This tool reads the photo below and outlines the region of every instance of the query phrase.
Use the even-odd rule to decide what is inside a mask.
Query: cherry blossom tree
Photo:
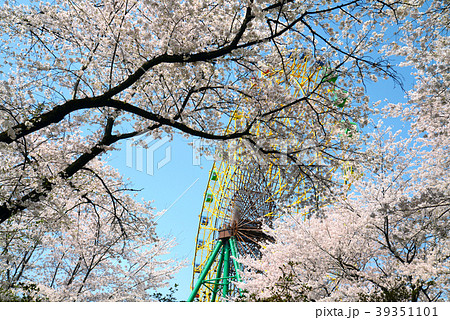
[[[384,35],[392,25],[403,25],[422,1],[332,0],[313,1],[275,0],[221,1],[55,0],[50,3],[31,0],[25,5],[18,1],[5,1],[0,8],[1,43],[0,48],[0,213],[3,273],[1,277],[8,289],[28,279],[38,279],[40,292],[54,300],[148,299],[148,289],[161,284],[177,267],[159,267],[158,257],[169,244],[155,237],[152,214],[147,205],[141,205],[127,196],[120,178],[103,165],[99,158],[113,148],[117,142],[131,138],[180,134],[199,137],[217,142],[235,140],[254,148],[268,161],[281,156],[271,142],[273,138],[285,139],[286,157],[294,165],[285,171],[295,179],[302,179],[318,193],[336,187],[324,167],[335,167],[349,160],[359,160],[361,140],[352,139],[335,132],[346,129],[352,121],[364,127],[371,109],[364,91],[365,83],[381,77],[396,77],[386,54],[373,51],[386,42]],[[260,75],[274,69],[288,74],[289,54],[299,60],[306,57],[310,74],[323,69],[318,81],[304,87],[300,97],[286,83],[278,83]],[[225,129],[238,108],[245,117],[241,126],[230,132]],[[320,154],[323,160],[319,166],[310,166],[311,158]],[[109,285],[98,287],[94,280],[99,273]],[[255,135],[256,126],[268,128],[271,134]],[[299,125],[287,127],[281,118],[295,119]],[[121,278],[128,286],[118,286]]]
[[[444,1],[432,1],[426,11],[415,10],[412,15],[416,20],[408,21],[402,28],[404,37],[402,42],[388,46],[384,49],[391,55],[405,56],[405,60],[400,66],[411,66],[415,70],[413,74],[416,79],[415,88],[406,94],[409,100],[407,104],[389,104],[385,109],[385,113],[392,116],[398,116],[411,123],[411,135],[416,136],[421,136],[421,141],[436,149],[443,148],[444,155],[437,153],[427,160],[436,163],[445,164],[446,146],[450,145],[449,136],[449,127],[450,111],[448,107],[450,102],[450,94],[448,89],[450,85],[450,51],[449,22],[450,5]]]
[[[402,28],[404,42],[386,48],[390,53],[405,56],[404,65],[413,66],[417,84],[408,94],[409,101],[405,104],[387,105],[383,110],[385,117],[401,117],[410,127],[407,137],[402,138],[400,132],[393,134],[390,129],[383,129],[381,123],[371,135],[366,151],[368,158],[357,167],[362,177],[353,182],[354,189],[347,196],[334,199],[334,204],[323,208],[312,215],[305,210],[305,215],[286,215],[283,220],[278,221],[276,227],[267,231],[277,242],[264,246],[261,260],[245,258],[241,261],[247,265],[242,288],[247,290],[247,298],[253,300],[292,301],[437,301],[449,299],[450,236],[449,153],[449,58],[448,27],[450,12],[448,3],[435,1],[418,10],[413,10],[414,21],[409,21]]]
[[[167,285],[174,273],[180,269],[181,263],[163,257],[174,245],[174,239],[161,239],[157,237],[155,229],[155,215],[149,203],[139,204],[128,192],[116,171],[95,159],[90,163],[96,170],[87,167],[77,177],[77,183],[86,187],[73,192],[68,199],[65,192],[73,187],[62,182],[53,192],[51,196],[41,200],[38,216],[32,211],[24,211],[7,220],[0,228],[0,270],[0,299],[9,300],[19,297],[30,300],[71,301],[127,301],[152,300],[154,291]],[[97,177],[97,172],[102,172],[102,177]]]
[[[354,182],[354,191],[345,198],[335,200],[335,204],[326,207],[312,215],[310,211],[295,215],[286,214],[268,233],[275,239],[275,243],[267,244],[262,250],[262,258],[258,260],[247,258],[242,261],[247,267],[242,287],[248,291],[249,299],[276,301],[433,301],[448,300],[449,284],[448,270],[450,262],[449,229],[450,198],[448,193],[449,177],[442,168],[435,168],[422,157],[423,148],[410,148],[411,141],[395,141],[395,135],[385,137],[386,132],[377,143],[376,153],[381,156],[364,170],[364,178]]]
[[[390,64],[382,55],[371,55],[374,48],[384,43],[383,33],[393,21],[403,19],[414,2],[352,1],[304,1],[282,0],[260,1],[139,1],[135,0],[59,1],[48,3],[30,1],[27,6],[7,0],[0,9],[0,24],[3,32],[0,65],[2,74],[0,86],[1,108],[0,138],[2,157],[9,157],[3,171],[9,182],[1,188],[0,223],[24,210],[33,210],[43,198],[50,197],[61,181],[71,181],[74,190],[79,188],[77,175],[95,158],[111,149],[117,141],[139,136],[144,137],[178,133],[218,141],[238,139],[258,148],[265,157],[279,157],[279,152],[266,144],[274,136],[254,135],[254,125],[267,126],[286,140],[289,159],[297,166],[293,176],[306,176],[315,189],[318,181],[330,179],[320,169],[308,165],[307,153],[323,153],[324,166],[333,166],[355,154],[356,143],[329,142],[334,122],[345,126],[352,121],[364,126],[369,108],[368,99],[364,95],[364,82],[379,76],[396,76]],[[325,70],[315,85],[305,87],[301,96],[295,95],[288,87],[264,79],[260,74],[273,69],[286,70],[288,54],[309,58],[311,72],[319,67]],[[224,130],[237,107],[246,117],[244,125],[231,133]],[[332,88],[343,88],[338,99],[346,92],[347,108],[339,107],[335,95],[327,93]],[[295,119],[301,123],[293,128],[287,128],[278,122],[281,116]],[[296,147],[299,141],[309,141],[306,153]],[[38,143],[41,148],[40,155],[34,154]],[[337,75],[339,80],[333,83],[328,79]],[[54,162],[52,168],[44,159]],[[81,130],[83,135],[74,135]]]

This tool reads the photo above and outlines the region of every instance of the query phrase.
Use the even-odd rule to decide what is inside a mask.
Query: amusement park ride
[[[281,216],[281,210],[277,207],[280,202],[292,212],[300,210],[303,204],[311,195],[311,191],[305,183],[305,177],[296,179],[288,178],[282,158],[274,158],[263,166],[255,161],[249,161],[243,146],[236,141],[229,144],[230,155],[220,161],[216,161],[211,169],[200,215],[193,262],[192,291],[187,301],[224,301],[242,294],[235,284],[241,281],[239,270],[242,268],[235,258],[245,255],[259,257],[261,244],[272,239],[263,232],[262,225],[270,225],[274,219]],[[272,81],[291,86],[296,96],[301,97],[311,92],[314,87],[314,94],[322,94],[331,87],[322,90],[320,85],[324,80],[326,68],[319,64],[310,62],[307,56],[296,57],[292,53],[284,70],[274,70],[261,75]],[[282,125],[288,128],[306,128],[304,116],[296,110],[285,108],[277,119],[282,119]],[[229,133],[245,125],[245,113],[236,109],[227,128]],[[255,124],[252,134],[276,137],[272,126]],[[323,160],[323,154],[315,154],[310,157],[312,164],[320,164]],[[327,81],[334,84],[336,78],[328,77]],[[334,106],[343,107],[346,101],[344,100]],[[337,167],[327,167],[330,172],[336,171]],[[303,146],[300,141],[296,147],[300,150]],[[279,148],[274,141],[272,148]],[[328,108],[324,105],[316,108]]]

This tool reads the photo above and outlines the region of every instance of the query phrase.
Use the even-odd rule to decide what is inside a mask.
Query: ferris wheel
[[[263,225],[271,225],[272,221],[282,215],[282,208],[295,212],[300,210],[313,194],[305,176],[300,172],[294,180],[289,172],[290,167],[285,165],[283,157],[274,158],[268,163],[253,161],[243,142],[238,140],[228,143],[228,156],[213,164],[204,196],[202,208],[199,218],[198,230],[196,238],[191,287],[191,293],[187,301],[220,301],[241,295],[234,283],[241,281],[239,271],[240,265],[233,257],[248,255],[259,258],[261,243],[272,240],[262,230]],[[273,70],[260,75],[280,84],[290,85],[296,97],[306,96],[312,92],[317,96],[330,94],[329,85],[326,93],[320,91],[327,70],[323,65],[311,62],[308,57],[291,54],[288,62],[282,70]],[[290,128],[305,129],[307,118],[298,109],[284,108],[279,114],[274,125],[255,123],[252,134],[277,137],[274,127],[283,125],[288,133]],[[230,132],[240,128],[246,120],[245,112],[236,109],[227,128]],[[324,154],[308,154],[309,165],[319,167],[324,159]],[[293,147],[299,150],[306,149],[303,140]],[[338,167],[322,166],[332,174]],[[275,139],[271,146],[274,150],[280,147]],[[326,112],[327,105],[315,106],[325,110],[315,110]],[[336,79],[329,77],[327,81],[335,83]]]

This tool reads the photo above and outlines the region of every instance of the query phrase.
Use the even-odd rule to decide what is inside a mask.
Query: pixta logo
[[[167,145],[170,140],[169,136],[165,136],[160,139],[153,139],[150,137],[146,138],[143,142],[149,147],[145,148],[136,144],[135,140],[131,140],[127,141],[126,146],[126,166],[132,169],[135,162],[135,169],[141,172],[144,172],[144,166],[145,168],[145,172],[150,175],[154,175],[155,171],[154,172],[155,168],[160,169],[170,162],[172,157],[172,150],[170,145]],[[164,148],[164,154],[163,159],[156,162],[155,155],[158,150]]]

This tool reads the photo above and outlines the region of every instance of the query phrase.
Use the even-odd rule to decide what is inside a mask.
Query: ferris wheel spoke
[[[258,255],[257,254],[254,246],[253,246],[247,242],[249,238],[245,237],[245,238],[240,234],[239,233],[236,237],[238,241],[237,240],[239,253],[242,256],[247,256],[249,255],[254,258],[257,258]]]

